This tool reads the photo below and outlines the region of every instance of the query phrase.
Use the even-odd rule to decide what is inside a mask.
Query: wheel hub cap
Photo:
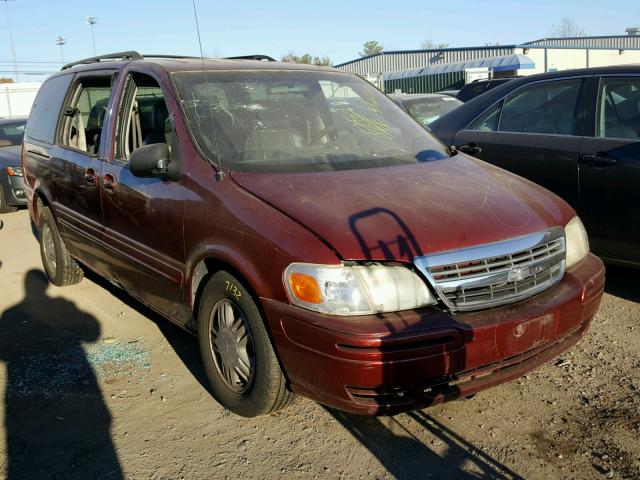
[[[242,311],[229,300],[223,299],[214,306],[211,316],[210,343],[215,365],[225,384],[232,390],[239,393],[243,392],[250,386],[254,372],[254,352],[251,334],[245,317]]]

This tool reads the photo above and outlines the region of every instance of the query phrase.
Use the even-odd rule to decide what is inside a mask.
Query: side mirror
[[[131,155],[129,162],[129,167],[132,174],[137,177],[158,178],[165,180],[178,181],[180,177],[179,165],[172,165],[171,157],[168,145],[165,143],[157,143],[143,146],[135,150]]]

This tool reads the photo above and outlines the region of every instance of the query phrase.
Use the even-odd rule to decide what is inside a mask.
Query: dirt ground
[[[521,379],[480,394],[471,399],[391,417],[365,418],[333,411],[302,397],[280,414],[254,419],[239,418],[222,408],[209,394],[195,339],[170,324],[101,279],[91,276],[75,287],[59,288],[48,285],[43,275],[38,246],[25,211],[0,216],[5,226],[0,232],[0,442],[0,477],[11,479],[101,479],[324,478],[405,479],[426,478],[557,479],[640,478],[640,283],[635,271],[610,267],[603,305],[585,339],[570,352]]]

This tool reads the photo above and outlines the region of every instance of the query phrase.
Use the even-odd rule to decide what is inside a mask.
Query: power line
[[[46,61],[16,61],[15,64],[22,65],[26,65],[30,64],[43,65],[49,64],[50,65],[59,65],[62,63],[59,61],[52,62]],[[0,61],[0,65],[3,64],[9,64],[13,65],[14,63],[13,61]]]

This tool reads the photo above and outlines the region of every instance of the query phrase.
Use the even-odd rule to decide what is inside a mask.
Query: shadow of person
[[[7,378],[5,395],[5,419],[7,458],[0,471],[8,480],[46,478],[85,479],[115,479],[124,478],[110,435],[111,416],[104,402],[94,373],[82,345],[83,342],[94,342],[99,338],[100,328],[96,318],[81,311],[71,302],[65,299],[49,297],[46,293],[48,282],[43,272],[32,270],[25,275],[26,296],[21,302],[5,310],[0,318],[0,360],[7,365]]]

